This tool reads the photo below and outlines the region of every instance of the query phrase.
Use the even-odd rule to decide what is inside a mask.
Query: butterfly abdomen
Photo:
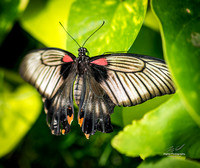
[[[74,89],[74,98],[77,105],[79,105],[81,94],[83,81],[83,77],[79,75],[78,75],[75,82]]]

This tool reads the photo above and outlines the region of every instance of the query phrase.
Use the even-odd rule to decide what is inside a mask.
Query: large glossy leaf
[[[190,157],[195,158],[200,158],[200,129],[189,115],[180,99],[179,95],[175,94],[172,98],[158,108],[150,112],[144,116],[144,118],[138,121],[133,121],[132,125],[127,126],[116,136],[114,138],[112,142],[113,147],[114,147],[121,152],[129,156],[140,156],[144,158],[149,156],[153,156],[158,154],[163,155],[178,155]]]
[[[147,161],[141,162],[143,163],[139,165],[138,168],[163,168],[161,167],[166,168],[200,168],[200,164],[198,162],[187,160],[181,159],[179,158],[168,157],[164,158],[155,160],[148,160],[147,158]]]
[[[176,84],[179,91],[174,97],[158,108],[147,114],[139,121],[134,121],[132,125],[125,127],[123,131],[113,139],[112,143],[114,147],[124,154],[132,156],[140,156],[144,158],[155,155],[176,155],[182,154],[192,158],[200,158],[200,144],[199,140],[200,136],[199,103],[200,88],[199,86],[200,80],[199,76],[200,72],[199,67],[199,58],[200,53],[199,44],[199,28],[200,26],[198,20],[198,11],[199,1],[174,1],[170,0],[164,1],[158,0],[152,1],[152,6],[160,22],[161,27],[164,52],[165,57],[168,63]]]
[[[78,1],[71,0],[67,1],[63,0],[55,1],[45,1],[45,3],[41,3],[39,0],[35,0],[30,3],[21,20],[23,27],[31,34],[41,42],[47,46],[56,47],[66,49],[66,38],[67,40],[67,50],[76,54],[78,47],[76,43],[71,39],[59,24],[59,20],[65,26],[67,30],[81,46],[84,42],[92,33],[96,29],[105,21],[105,25],[86,43],[85,47],[87,47],[91,55],[101,54],[105,52],[116,51],[127,51],[130,47],[135,39],[140,29],[143,22],[146,11],[147,4],[147,0],[139,0],[117,1],[109,1],[105,0],[101,1],[85,0],[76,0]]]
[[[7,34],[11,29],[13,25],[15,20],[18,18],[22,11],[26,8],[28,1],[29,0],[14,0],[10,1],[6,0],[1,0],[0,3],[0,44],[1,44]]]
[[[56,47],[66,49],[66,34],[62,27],[60,26],[59,22],[62,22],[62,24],[66,25],[68,16],[70,10],[71,4],[74,0],[47,0],[43,1],[39,0],[31,0],[29,4],[23,15],[20,20],[23,27],[27,32],[29,32],[32,36],[45,45],[49,47]]]
[[[184,0],[180,1],[168,0],[163,1],[161,0],[152,0],[152,7],[160,22],[164,51],[166,52],[164,53],[168,63],[176,84],[180,91],[181,97],[184,102],[184,104],[188,111],[199,126],[200,126],[200,108],[199,104],[200,96],[200,65],[199,67],[200,59],[200,14],[199,10],[200,2],[199,0]]]
[[[16,146],[31,127],[37,118],[41,110],[41,102],[39,94],[37,93],[35,89],[30,86],[26,84],[23,84],[18,86],[19,83],[17,82],[17,88],[13,88],[14,85],[16,85],[16,81],[13,81],[13,76],[18,76],[15,74],[9,73],[5,73],[2,69],[0,72],[0,129],[0,157],[1,157],[9,152]],[[9,79],[7,82],[3,79]],[[17,81],[19,78],[19,75],[18,77]]]
[[[116,1],[111,1],[103,0],[99,1],[89,0],[78,0],[73,3],[71,9],[67,29],[70,33],[77,41],[82,46],[84,42],[105,20],[105,25],[94,35],[89,40],[85,45],[88,49],[91,56],[99,54],[103,54],[105,52],[128,51],[130,47],[135,39],[142,25],[145,16],[147,4],[147,0],[138,0]],[[67,49],[76,53],[78,47],[71,38],[67,37]]]

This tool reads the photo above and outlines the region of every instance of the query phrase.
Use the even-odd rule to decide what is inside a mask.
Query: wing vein
[[[123,90],[125,93],[131,105],[133,105],[133,104],[124,86],[119,78],[118,74],[115,72],[115,74],[117,78],[123,89]],[[123,104],[125,105],[124,102]]]
[[[159,77],[160,76],[155,73],[154,74],[154,70],[153,72],[150,68],[145,67],[158,78],[167,88],[170,92],[170,89],[166,83]],[[165,86],[164,88],[162,84],[160,84],[160,85],[167,94],[166,88],[165,90]]]
[[[135,73],[135,75],[138,79],[143,85],[146,89],[147,93],[148,92],[150,96],[150,98],[148,98],[148,97],[145,93],[145,97],[148,99],[152,98],[152,95],[145,83],[143,82],[137,73]]]
[[[130,82],[136,91],[140,99],[141,102],[142,100],[142,98],[138,90],[135,86],[131,79],[130,78],[127,74],[125,74],[127,78]]]

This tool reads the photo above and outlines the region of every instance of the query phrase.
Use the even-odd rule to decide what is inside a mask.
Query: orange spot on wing
[[[71,118],[68,114],[67,119],[70,126],[71,124],[71,123],[73,120],[73,115],[72,113]]]
[[[79,119],[78,118],[78,122],[80,126],[81,128],[83,123],[83,118]]]
[[[65,129],[62,129],[62,133],[64,136],[65,132]]]
[[[85,133],[86,140],[87,139],[89,139],[90,135],[91,134],[87,134]]]

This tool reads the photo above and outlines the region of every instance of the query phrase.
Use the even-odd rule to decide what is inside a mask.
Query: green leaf
[[[180,91],[180,94],[185,106],[192,117],[200,127],[200,108],[199,104],[200,96],[200,68],[199,64],[200,60],[200,15],[199,11],[200,1],[198,0],[184,0],[180,1],[168,0],[163,1],[161,0],[152,0],[152,7],[159,20],[161,27],[162,38],[163,42],[164,52],[166,58],[173,77],[174,77],[174,81]]]
[[[67,1],[63,0],[55,1],[46,1],[45,3],[41,3],[41,1],[37,0],[35,1],[31,1],[21,20],[23,26],[30,34],[36,38],[41,42],[47,46],[53,47],[57,47],[61,48],[66,49],[66,37],[67,39],[67,50],[71,52],[76,54],[78,47],[76,43],[70,38],[59,24],[59,21],[65,26],[67,30],[78,43],[82,45],[87,38],[105,21],[105,25],[92,37],[88,41],[85,46],[89,49],[90,54],[93,55],[101,54],[105,52],[127,51],[135,39],[140,29],[143,22],[146,11],[147,4],[147,0],[139,0],[117,1],[109,1],[105,0],[101,1],[85,0],[79,0],[75,1],[73,0]]]
[[[0,44],[1,44],[7,34],[11,29],[13,25],[15,20],[19,17],[22,12],[26,7],[28,3],[28,0],[14,0],[10,1],[6,0],[1,0],[0,3]]]
[[[163,167],[164,168],[200,168],[200,164],[197,162],[188,160],[184,160],[179,158],[168,157],[163,158],[158,160],[150,160],[146,159],[148,160],[141,162],[143,163],[139,165],[138,168],[159,168]]]
[[[45,45],[49,47],[56,47],[64,49],[66,49],[66,38],[67,34],[66,33],[60,25],[59,22],[60,22],[65,25],[66,25],[68,16],[70,10],[71,4],[74,0],[49,0],[45,1],[37,0],[31,0],[29,4],[23,15],[20,20],[24,29],[28,32],[35,38]]]
[[[135,53],[139,54],[146,55],[163,59],[163,55],[162,44],[161,37],[159,33],[144,25],[143,25],[135,41],[131,47],[128,52],[131,53]]]
[[[147,5],[147,0],[138,0],[116,1],[110,1],[104,0],[100,1],[86,0],[80,0],[74,2],[71,8],[67,29],[70,33],[76,40],[82,46],[86,39],[105,21],[105,25],[94,35],[86,42],[85,46],[89,51],[91,56],[99,54],[103,54],[105,52],[128,51],[130,47],[135,39],[142,25],[145,16]],[[67,50],[77,53],[77,46],[71,38],[67,37]]]
[[[13,85],[16,85],[16,82],[11,79],[8,75],[1,70],[0,73],[0,81],[1,85],[0,92],[0,146],[1,148],[0,153],[0,157],[1,157],[11,151],[21,140],[34,123],[40,113],[41,109],[41,102],[40,97],[36,90],[32,87],[26,84],[17,85],[17,88],[13,88]],[[6,81],[12,80],[12,83],[4,81],[6,80],[4,79],[9,79]],[[16,73],[15,76],[17,76]]]
[[[140,121],[134,121],[133,124],[128,126],[113,139],[112,145],[122,153],[131,156],[140,156],[144,158],[156,155],[181,155],[193,158],[200,158],[200,142],[198,141],[200,137],[200,129],[198,125],[200,120],[198,114],[200,111],[198,104],[199,100],[200,87],[199,64],[198,66],[200,56],[199,43],[200,38],[199,33],[199,19],[198,8],[194,8],[199,5],[195,0],[194,3],[187,1],[169,1],[153,0],[152,5],[155,12],[160,20],[162,31],[162,36],[164,51],[164,53],[177,86],[179,90],[179,92],[173,96],[170,100],[154,110],[145,115]],[[167,5],[170,8],[166,8]]]
[[[178,94],[175,94],[172,98],[158,108],[146,114],[143,119],[137,121],[133,121],[132,125],[126,126],[112,141],[112,146],[120,152],[129,156],[140,156],[143,158],[156,155],[175,155],[180,153],[184,156],[195,158],[200,158],[200,141],[199,143],[200,135],[200,129],[193,120],[188,113],[185,108]]]
[[[161,31],[160,30],[158,21],[151,9],[149,7],[149,9],[147,13],[144,21],[144,25],[153,30],[157,32]]]
[[[156,98],[149,100],[141,104],[131,107],[124,107],[122,110],[123,124],[126,125],[131,124],[133,120],[138,120],[142,118],[145,114],[161,105],[163,103],[167,101],[172,95],[166,95],[164,96],[156,97]]]
[[[125,107],[121,107],[117,106],[114,108],[114,111],[111,115],[111,120],[112,124],[122,127],[124,126],[123,117],[123,108]]]

